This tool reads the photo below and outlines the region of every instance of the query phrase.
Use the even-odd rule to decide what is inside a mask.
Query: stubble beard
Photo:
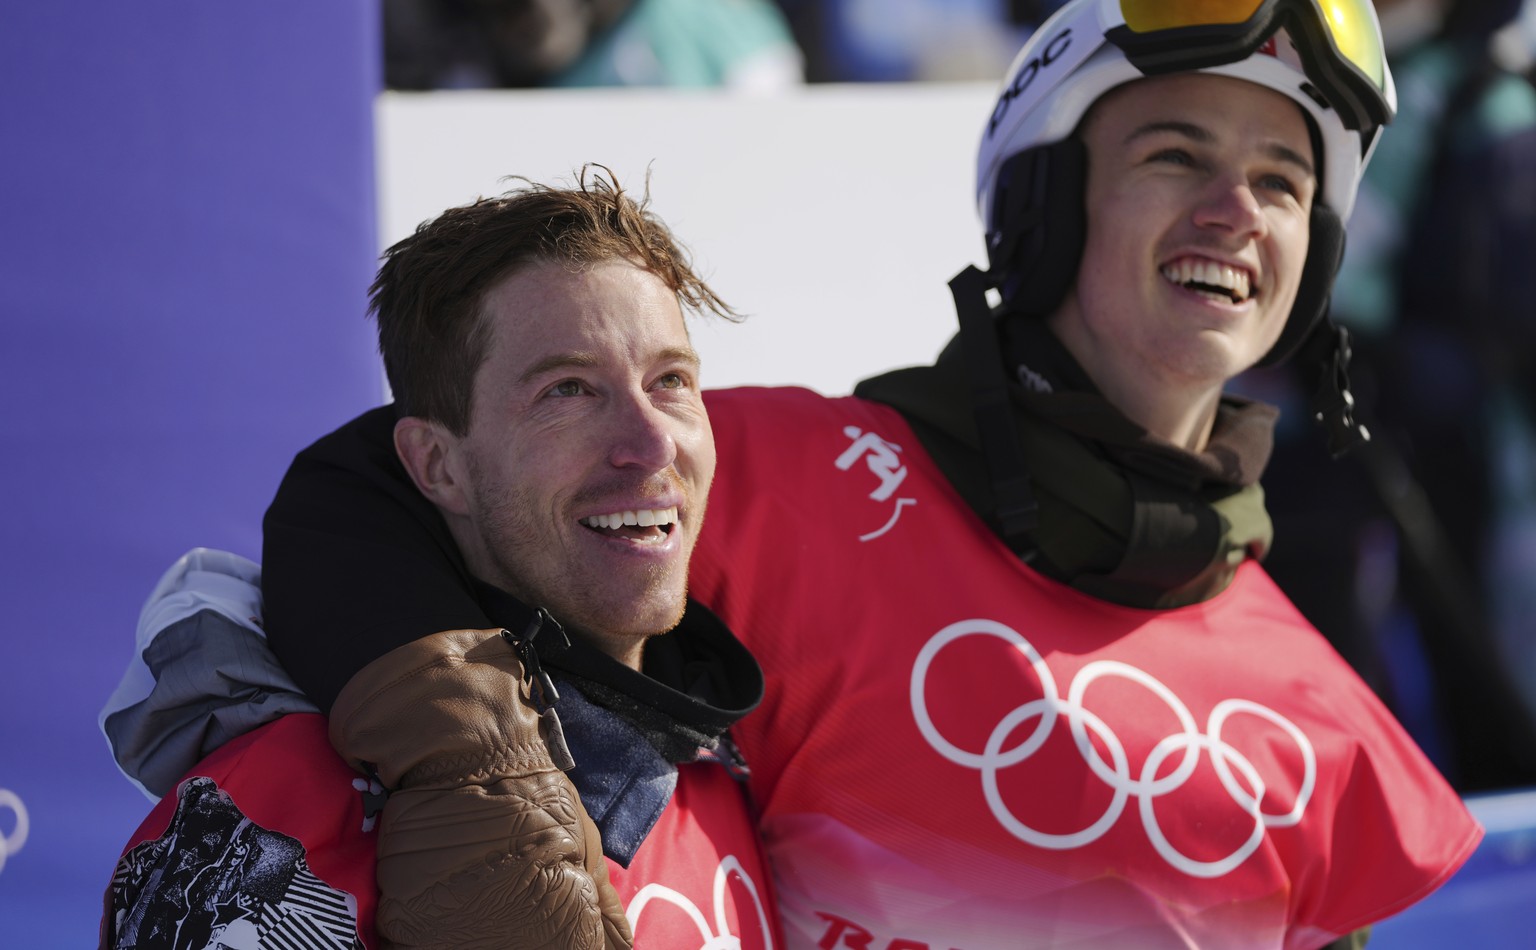
[[[672,578],[674,568],[654,563],[628,571],[623,585],[575,560],[575,555],[560,548],[560,532],[544,534],[537,530],[537,510],[527,492],[508,488],[480,489],[484,483],[476,471],[475,505],[479,509],[483,543],[495,578],[481,578],[517,597],[530,607],[545,607],[568,632],[583,634],[606,652],[670,631],[680,622],[686,606],[686,576],[679,585]],[[548,544],[552,550],[540,553],[529,548],[532,544]],[[589,530],[575,525],[574,531]]]

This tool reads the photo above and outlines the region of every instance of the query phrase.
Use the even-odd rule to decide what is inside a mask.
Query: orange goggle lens
[[[1233,26],[1246,24],[1265,7],[1268,16],[1289,4],[1260,0],[1121,0],[1120,6],[1127,28],[1138,34],[1196,26]],[[1381,44],[1372,3],[1368,0],[1309,0],[1292,6],[1311,6],[1318,24],[1331,36],[1340,54],[1380,88],[1385,85],[1385,54]]]
[[[1192,26],[1239,24],[1247,22],[1262,4],[1263,0],[1121,0],[1120,6],[1127,26],[1135,32],[1142,33]]]

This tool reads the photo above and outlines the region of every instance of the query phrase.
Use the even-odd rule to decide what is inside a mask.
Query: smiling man
[[[1313,410],[1338,447],[1361,435],[1350,414],[1344,341],[1324,314],[1359,176],[1396,101],[1373,12],[1366,0],[1072,0],[1037,31],[1015,60],[982,132],[976,177],[990,270],[965,269],[952,283],[962,329],[934,363],[865,380],[845,399],[794,388],[719,390],[706,398],[719,447],[719,471],[691,575],[691,591],[741,632],[768,676],[764,704],[736,727],[790,948],[997,948],[1297,950],[1362,942],[1365,928],[1430,893],[1470,855],[1481,833],[1451,789],[1380,703],[1259,567],[1272,536],[1258,480],[1269,455],[1276,410],[1223,393],[1232,377],[1254,365],[1297,357],[1317,382]],[[394,525],[403,539],[415,517],[359,451],[334,481],[372,480],[381,487],[317,522],[298,506],[324,486],[296,486],[268,511],[268,563],[297,567],[350,548],[359,518]],[[379,645],[479,621],[466,593],[405,583],[399,551],[370,552],[372,579],[334,596]],[[341,632],[306,623],[272,635],[283,661],[324,705],[328,680],[373,658]],[[284,535],[300,519],[312,529],[302,548]],[[431,544],[418,535],[408,558],[432,561]]]
[[[639,670],[645,640],[675,627],[684,614],[688,563],[701,525],[716,463],[712,435],[699,390],[699,361],[686,335],[675,292],[656,274],[622,258],[576,265],[559,260],[530,262],[489,289],[483,303],[491,327],[470,400],[470,416],[461,426],[410,413],[394,425],[395,447],[421,493],[438,507],[472,575],[529,603],[542,606],[623,664]]]
[[[512,947],[557,950],[686,945],[728,938],[756,948],[776,944],[769,883],[727,730],[762,697],[762,672],[730,630],[687,596],[688,570],[717,462],[682,307],[730,316],[659,219],[600,174],[585,175],[576,189],[535,186],[445,212],[390,249],[371,291],[394,401],[303,451],[288,474],[290,485],[321,484],[362,446],[421,517],[404,537],[367,518],[352,553],[325,561],[321,574],[345,586],[358,580],[470,591],[486,623],[402,644],[348,679],[328,717],[291,714],[226,743],[181,778],[151,789],[165,797],[124,856],[107,897],[103,946],[199,946],[235,921],[253,925],[262,946]],[[197,677],[201,646],[235,642],[195,612],[179,630],[159,633],[157,691],[142,704],[104,717],[119,756],[167,757],[168,720],[191,708],[196,728],[222,735],[229,710],[204,716],[206,697],[166,699],[168,684]],[[286,561],[261,579],[278,606],[266,619],[287,630],[290,609],[337,631],[354,647],[372,636],[324,593],[302,604],[284,598],[296,574]],[[146,615],[186,598],[205,605],[233,584],[201,556],[155,593]],[[416,537],[430,537],[434,555],[376,574],[369,560]],[[370,484],[304,500],[318,522],[356,505],[348,495]],[[233,688],[229,704],[281,705],[263,689]],[[255,654],[243,646],[220,675],[237,684]],[[248,609],[228,611],[237,624],[261,614],[260,592],[251,589]],[[299,524],[284,538],[301,544],[309,528]]]
[[[1080,131],[1089,156],[1089,175],[1084,201],[1089,224],[1081,271],[1103,278],[1081,281],[1048,319],[1049,326],[1108,400],[1146,430],[1193,452],[1204,449],[1226,382],[1259,361],[1274,346],[1293,307],[1308,244],[1310,212],[1317,183],[1304,114],[1284,95],[1243,80],[1185,74],[1152,78],[1114,90],[1094,105]]]

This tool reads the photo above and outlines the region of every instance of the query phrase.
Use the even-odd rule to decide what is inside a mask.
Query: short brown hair
[[[614,259],[627,259],[657,275],[689,310],[740,319],[693,270],[686,250],[650,208],[649,184],[637,202],[624,191],[609,168],[589,164],[579,171],[575,188],[558,188],[518,178],[524,185],[505,194],[449,209],[388,249],[370,291],[370,312],[377,318],[380,350],[400,414],[430,419],[461,435],[467,432],[474,375],[487,355],[490,325],[481,317],[484,297],[491,288],[529,263],[549,261],[579,267]]]

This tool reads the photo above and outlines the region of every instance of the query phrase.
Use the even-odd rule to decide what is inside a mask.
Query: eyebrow
[[[527,383],[540,376],[554,371],[569,368],[587,368],[598,365],[600,361],[597,355],[584,351],[573,351],[550,355],[538,361],[527,369],[519,378],[519,383]],[[654,354],[653,359],[658,362],[684,362],[694,366],[701,366],[701,360],[697,352],[690,346],[668,346]]]
[[[1125,137],[1124,144],[1130,144],[1139,138],[1160,133],[1171,133],[1180,135],[1198,143],[1207,144],[1214,142],[1215,136],[1206,128],[1197,124],[1183,121],[1167,120],[1150,122],[1138,127]],[[1295,165],[1308,175],[1316,177],[1314,164],[1298,151],[1278,142],[1268,142],[1263,147],[1264,152],[1272,159]]]

